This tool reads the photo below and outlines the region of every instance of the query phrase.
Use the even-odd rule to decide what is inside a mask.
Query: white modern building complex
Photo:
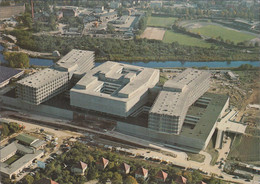
[[[38,72],[33,75],[27,77],[17,82],[17,86],[16,91],[17,97],[26,102],[29,103],[37,105],[41,103],[66,90],[68,86],[69,81],[69,77],[68,72],[63,72],[59,71],[49,68],[48,68]]]
[[[61,59],[51,68],[43,69],[43,70],[25,78],[17,82],[16,94],[18,98],[25,102],[32,104],[38,105],[44,102],[62,92],[68,89],[70,79],[72,78],[73,74],[81,75],[85,73],[94,67],[94,52],[88,51],[76,50],[74,49]]]
[[[84,109],[92,110],[123,117],[127,117],[136,110],[147,102],[148,94],[148,89],[154,87],[159,80],[159,70],[155,69],[140,67],[124,64],[109,61],[93,69],[84,76],[70,91],[70,102],[72,106]]]
[[[189,68],[174,78],[166,82],[163,87],[151,109],[149,113],[149,120],[148,127],[152,130],[166,133],[170,133],[179,134],[181,130],[185,117],[189,107],[201,96],[209,89],[210,85],[210,73],[206,71],[197,70]]]

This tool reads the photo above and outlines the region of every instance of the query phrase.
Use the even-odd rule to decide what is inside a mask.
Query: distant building
[[[12,16],[16,16],[25,12],[25,4],[20,5],[6,6],[0,6],[0,20],[2,19],[11,18]]]
[[[61,9],[63,16],[64,17],[77,17],[78,15],[78,9],[73,7],[68,7]]]
[[[136,179],[141,178],[144,180],[146,180],[148,177],[148,170],[142,167],[138,169],[135,173],[135,177]]]
[[[101,20],[102,22],[111,20],[117,17],[117,12],[115,11],[111,12],[110,12],[96,15],[96,16],[100,22]]]
[[[232,80],[237,80],[238,78],[237,77],[233,72],[229,71],[226,73],[229,79]]]
[[[81,162],[76,163],[78,164],[71,167],[71,172],[78,175],[84,175],[84,173],[88,166],[86,163],[79,161]]]
[[[111,7],[109,8],[115,9],[119,8],[123,5],[119,2],[112,1],[109,6]]]
[[[161,170],[160,172],[159,170],[155,177],[156,181],[159,183],[165,182],[168,176],[169,175],[165,172]]]
[[[127,163],[122,163],[120,166],[120,172],[123,174],[129,174],[130,172],[130,167],[131,169],[130,165],[126,164]]]
[[[150,7],[153,8],[162,8],[162,1],[151,1],[150,3]]]
[[[12,78],[17,78],[21,76],[24,72],[23,70],[17,70],[12,68],[1,66],[0,67],[0,88],[1,88],[8,84]]]
[[[102,158],[99,159],[96,163],[97,168],[101,170],[104,170],[107,166],[109,162],[110,161],[106,159],[102,157]]]

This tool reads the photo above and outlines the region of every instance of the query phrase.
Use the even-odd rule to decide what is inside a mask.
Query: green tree
[[[112,183],[115,184],[122,184],[123,182],[122,176],[117,172],[115,172],[112,179]]]
[[[10,66],[12,67],[21,68],[28,68],[29,66],[29,58],[27,54],[18,52],[4,52],[4,56],[5,60],[7,60],[8,61]]]
[[[98,170],[96,168],[90,167],[87,175],[88,180],[92,180],[98,178]]]
[[[26,175],[24,179],[25,179],[26,184],[32,184],[34,180],[34,178],[30,175]]]
[[[111,24],[107,24],[107,32],[112,34],[115,33],[115,29],[113,25]]]
[[[124,182],[124,184],[138,184],[136,180],[133,176],[127,176]]]
[[[10,131],[7,124],[6,123],[2,123],[2,127],[3,127],[1,134],[3,136],[8,136],[10,132]]]

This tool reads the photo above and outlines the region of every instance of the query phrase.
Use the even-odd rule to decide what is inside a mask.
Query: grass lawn
[[[172,17],[162,17],[153,16],[149,17],[147,22],[147,26],[156,27],[165,27],[163,28],[170,27],[175,22],[176,18]]]
[[[252,35],[251,34],[237,31],[220,26],[214,25],[209,25],[199,28],[195,28],[190,30],[195,33],[199,33],[202,35],[210,37],[214,37],[215,38],[219,36],[223,38],[224,40],[228,40],[227,39],[234,42],[235,43],[244,42],[242,41],[250,40],[254,38],[256,38],[256,36]]]
[[[244,136],[236,136],[236,137],[232,145],[231,150],[228,156],[229,159],[234,160],[232,159],[238,160],[244,162],[251,162],[260,161],[260,157],[259,156],[260,152],[259,147],[260,137],[256,136],[248,136],[242,135]]]
[[[178,33],[172,32],[174,31],[167,30],[165,33],[163,40],[163,42],[168,43],[177,42],[182,45],[186,45],[193,46],[203,47],[210,48],[212,44],[204,41],[197,38],[192,37],[184,34]]]
[[[5,163],[9,165],[10,165],[16,161],[16,160],[20,159],[23,155],[19,154],[15,154],[15,155],[11,157],[7,160],[3,163]]]
[[[189,159],[193,161],[195,161],[200,163],[204,162],[205,158],[205,156],[200,154],[187,153]]]

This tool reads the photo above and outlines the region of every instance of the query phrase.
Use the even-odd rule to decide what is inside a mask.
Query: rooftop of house
[[[148,174],[148,170],[142,167],[140,168],[136,171],[136,174],[143,175],[141,176],[146,176]]]

